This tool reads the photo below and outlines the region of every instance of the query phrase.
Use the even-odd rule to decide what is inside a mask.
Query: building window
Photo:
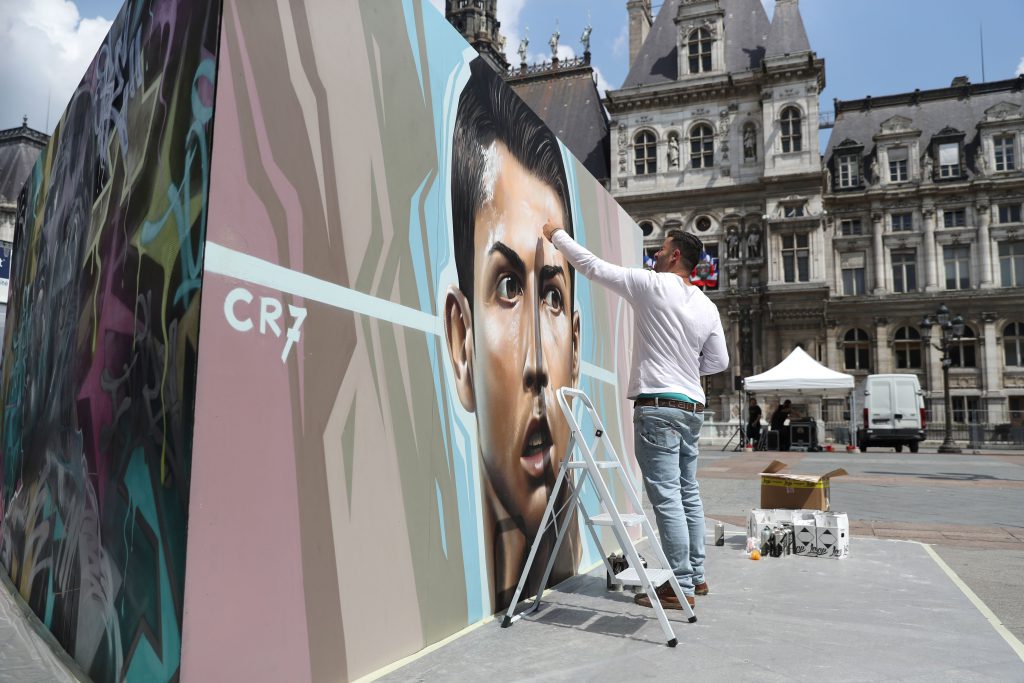
[[[916,251],[910,251],[908,252],[892,252],[892,258],[893,286],[894,292],[901,293],[916,291]]]
[[[656,149],[656,139],[654,133],[650,131],[641,131],[634,139],[634,147],[635,171],[637,175],[655,174],[657,170]]]
[[[862,221],[859,219],[844,219],[840,221],[841,235],[846,236],[863,235]]]
[[[1015,323],[1007,324],[1003,331],[1003,336],[1005,356],[1005,365],[1009,367],[1017,367],[1024,366],[1024,323]]]
[[[861,329],[855,328],[848,331],[844,337],[844,353],[845,369],[850,370],[870,370],[870,342],[867,333]]]
[[[788,283],[809,281],[809,235],[805,234],[782,236],[782,256],[784,281]]]
[[[913,231],[913,214],[908,212],[906,213],[897,213],[891,214],[891,228],[893,232],[908,231]]]
[[[841,188],[847,188],[858,187],[860,184],[860,160],[859,155],[853,154],[839,156],[839,169],[838,186]]]
[[[960,339],[953,341],[949,347],[949,358],[951,367],[966,368],[976,368],[976,340],[974,330],[968,326],[965,326],[963,334]]]
[[[688,43],[689,71],[693,74],[712,71],[712,54],[713,40],[710,32],[706,29],[701,28],[693,31],[689,34]]]
[[[908,152],[906,147],[893,147],[888,149],[889,173],[889,178],[891,182],[903,182],[908,180]]]
[[[901,327],[896,331],[894,339],[894,350],[896,361],[896,368],[901,369],[920,369],[922,365],[922,354],[920,333],[912,327]]]
[[[805,205],[802,203],[796,203],[792,204],[783,204],[783,216],[786,218],[797,218],[805,216]]]
[[[1015,149],[1016,143],[1016,135],[1000,135],[993,138],[995,165],[995,171],[1008,171],[1016,169]]]
[[[943,251],[947,290],[963,290],[970,289],[970,247],[966,245],[944,246]]]
[[[1001,272],[1001,283],[1003,287],[1017,287],[1024,286],[1024,242],[999,242],[999,256]]]
[[[795,107],[787,107],[782,111],[781,118],[781,132],[782,150],[784,153],[793,152],[798,152],[802,150],[802,134],[801,115],[799,110]]]
[[[694,126],[690,132],[690,141],[691,167],[695,169],[708,168],[712,166],[714,161],[714,134],[711,128],[708,124],[701,123]]]
[[[959,143],[943,143],[939,145],[939,162],[940,178],[960,177],[960,164]]]
[[[1021,223],[1021,204],[1002,204],[998,206],[998,218],[1000,224],[1009,223]]]
[[[943,215],[944,227],[948,228],[963,227],[966,225],[966,213],[965,209],[961,208],[959,209],[947,210],[943,211]]]
[[[979,400],[977,397],[955,396],[951,396],[951,402],[953,411],[952,418],[953,422],[961,424],[974,424],[983,421],[983,417],[980,413],[979,406]]]
[[[842,268],[843,289],[844,295],[849,296],[863,295],[865,292],[865,268],[862,266],[859,267]]]

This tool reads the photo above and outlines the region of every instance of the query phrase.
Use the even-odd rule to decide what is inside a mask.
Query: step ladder
[[[501,626],[507,628],[523,617],[539,609],[543,590],[547,583],[566,532],[575,518],[570,514],[574,507],[578,508],[596,544],[609,575],[614,571],[595,527],[610,527],[628,563],[628,568],[615,575],[614,581],[625,586],[642,586],[649,597],[669,647],[677,646],[677,639],[655,589],[668,581],[691,624],[698,619],[688,604],[672,569],[649,569],[644,566],[627,529],[639,526],[648,539],[662,567],[670,566],[660,543],[623,466],[612,447],[605,429],[589,397],[580,390],[564,387],[558,391],[558,403],[571,429],[569,454],[560,468],[539,528],[514,595]],[[547,530],[553,524],[557,530],[557,535],[534,602],[520,613],[515,612],[537,553]],[[618,511],[601,470],[617,471],[636,513],[624,514]],[[603,510],[600,514],[589,515],[580,498],[584,483],[588,480],[592,481]],[[583,406],[589,415],[594,430],[593,441],[589,443],[574,412],[574,404]],[[571,494],[564,508],[563,523],[559,529],[554,508],[563,484],[570,488]]]

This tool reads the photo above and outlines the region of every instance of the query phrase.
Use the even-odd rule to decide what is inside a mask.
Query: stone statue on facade
[[[870,183],[873,187],[879,184],[881,179],[881,172],[877,157],[872,160],[870,167],[871,177]]]
[[[680,163],[680,149],[679,136],[674,132],[668,135],[668,164],[669,168],[678,168]]]
[[[560,31],[556,28],[557,29],[553,32],[549,41],[549,45],[551,49],[552,56],[552,60],[557,59],[557,55],[560,36]]]
[[[981,146],[979,146],[975,154],[974,161],[975,171],[978,176],[984,176],[988,174],[988,163],[986,155],[985,155]]]
[[[833,178],[832,173],[830,168],[826,167],[824,172],[825,186],[826,192],[832,192],[833,188]]]
[[[762,257],[761,248],[761,241],[760,230],[755,226],[750,226],[748,229],[748,233],[746,241],[747,247],[747,259],[759,259]]]
[[[933,179],[933,161],[931,155],[926,152],[922,158],[922,170],[923,180],[930,183]]]
[[[726,240],[726,248],[727,258],[732,259],[739,259],[740,255],[740,237],[738,229],[735,227],[730,227],[727,233]]]
[[[748,125],[744,128],[743,137],[744,160],[755,160],[757,157],[756,142],[756,131],[754,125]]]

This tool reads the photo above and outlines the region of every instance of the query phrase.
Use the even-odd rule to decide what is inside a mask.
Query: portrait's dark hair
[[[699,261],[703,246],[701,240],[691,233],[687,233],[681,230],[669,230],[667,236],[671,241],[674,248],[680,251],[683,270],[690,273]]]
[[[475,217],[484,201],[484,150],[494,142],[500,142],[526,170],[552,189],[559,199],[563,209],[562,225],[569,235],[574,234],[568,185],[560,148],[555,136],[529,107],[514,93],[482,58],[478,57],[470,63],[471,75],[461,95],[457,111],[452,151],[451,192],[454,250],[459,286],[472,308],[474,296],[473,288]],[[570,265],[570,299],[568,304],[571,311],[574,273]]]

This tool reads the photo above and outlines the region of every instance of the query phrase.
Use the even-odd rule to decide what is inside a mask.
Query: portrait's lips
[[[526,436],[521,455],[521,463],[528,476],[535,478],[543,476],[545,467],[551,458],[552,441],[546,418],[534,416],[527,425]]]

